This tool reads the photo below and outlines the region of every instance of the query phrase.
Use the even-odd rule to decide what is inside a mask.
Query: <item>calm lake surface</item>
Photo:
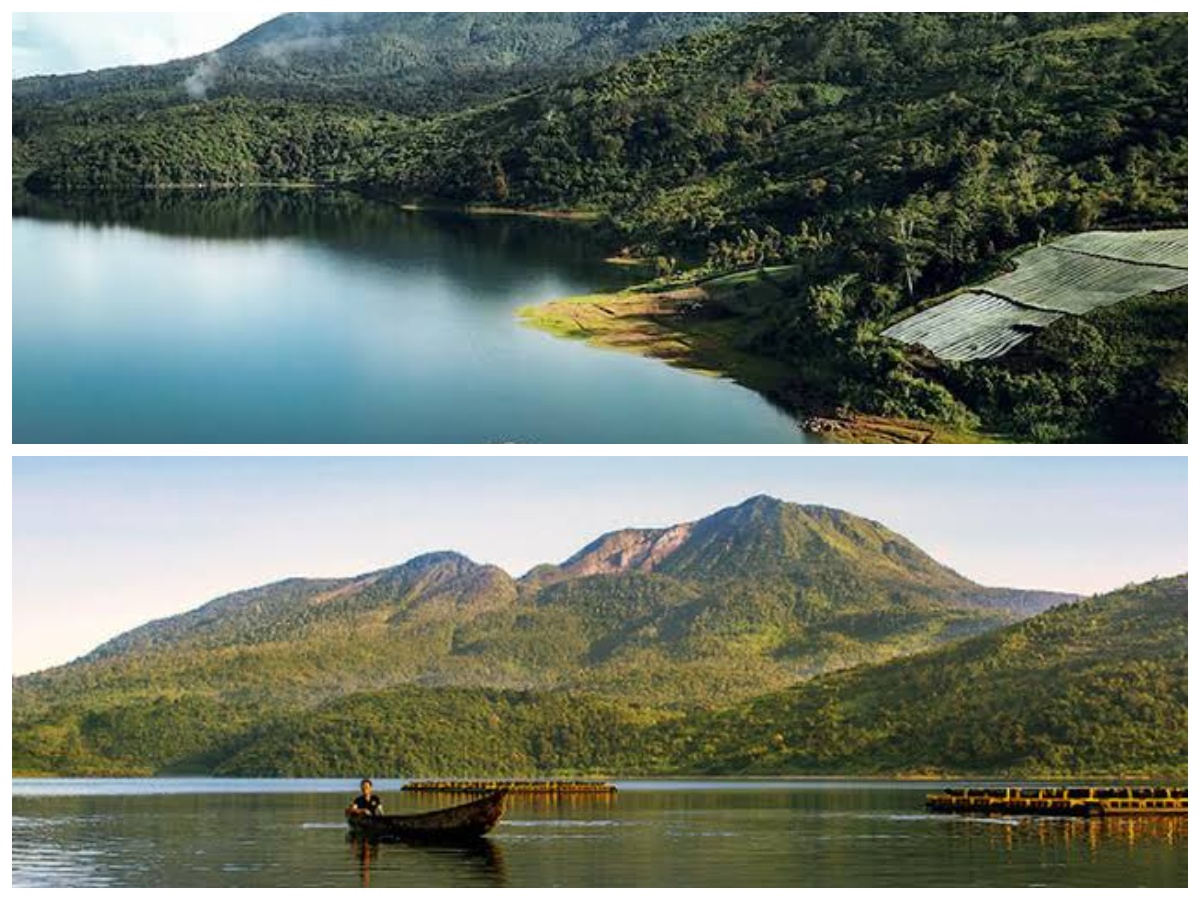
[[[590,226],[515,218],[420,212],[344,194],[298,192],[110,198],[63,202],[24,198],[13,209],[13,429],[16,442],[174,443],[797,442],[806,438],[793,422],[758,395],[733,383],[676,370],[658,362],[555,338],[522,325],[513,312],[523,305],[620,286],[646,277],[603,262],[605,251]]]
[[[1187,886],[1187,822],[1172,819],[1095,822],[1057,819],[961,818],[925,814],[922,804],[927,785],[880,782],[621,782],[615,798],[515,798],[499,828],[477,846],[453,848],[365,844],[349,840],[339,811],[355,792],[353,784],[339,781],[186,779],[182,780],[16,780],[13,784],[13,880],[15,886],[509,886],[513,887],[666,886]],[[448,805],[448,799],[401,794],[398,782],[376,784],[391,813]]]

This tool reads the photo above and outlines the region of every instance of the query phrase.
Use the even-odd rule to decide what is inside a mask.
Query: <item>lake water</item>
[[[756,394],[733,383],[673,369],[658,362],[555,338],[522,325],[513,312],[525,304],[621,286],[637,276],[602,260],[605,250],[589,226],[514,218],[409,212],[391,204],[341,194],[299,193],[104,198],[63,202],[23,198],[13,209],[13,430],[17,443],[178,443],[797,442],[806,438],[793,421]]]
[[[515,798],[493,835],[475,846],[452,848],[366,844],[349,839],[339,811],[354,793],[354,783],[324,781],[188,780],[19,780],[13,782],[13,882],[19,886],[380,886],[403,887],[480,886],[542,887],[693,886],[732,887],[901,886],[1187,886],[1187,819],[1104,821],[933,816],[923,811],[924,785],[882,782],[619,782],[620,792],[613,798]],[[398,783],[380,780],[376,787],[393,813],[450,804],[446,798],[401,794]]]

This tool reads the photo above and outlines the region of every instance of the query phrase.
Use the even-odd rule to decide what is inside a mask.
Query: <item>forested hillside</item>
[[[254,704],[246,694],[223,697],[196,691],[164,691],[136,702],[69,702],[37,708],[28,704],[33,691],[19,681],[14,723],[14,765],[17,770],[69,773],[204,772],[247,776],[356,776],[365,771],[385,776],[526,776],[538,774],[970,775],[1045,777],[1187,776],[1186,577],[1141,585],[1050,611],[998,631],[906,659],[831,674],[718,711],[663,708],[633,695],[605,699],[590,693],[399,685],[384,690],[354,691],[304,706],[292,703]]]
[[[525,59],[545,41],[559,81],[499,99],[506,81],[487,78],[500,92],[481,104],[452,92],[440,111],[359,95],[353,102],[317,91],[297,99],[278,87],[254,46],[304,32],[304,20],[280,20],[236,43],[227,56],[250,52],[255,75],[238,75],[200,101],[129,107],[131,86],[81,78],[71,89],[22,82],[14,85],[14,168],[36,190],[305,183],[349,185],[406,199],[592,210],[611,225],[614,251],[657,259],[659,271],[688,286],[714,274],[771,267],[775,291],[734,293],[711,304],[703,320],[723,319],[722,343],[785,364],[790,375],[758,388],[802,415],[856,412],[937,422],[967,433],[981,430],[1029,440],[1174,441],[1186,433],[1185,293],[1160,301],[1165,326],[1147,330],[1145,315],[1121,307],[1050,327],[1020,362],[941,363],[878,337],[881,329],[915,305],[996,273],[1014,252],[1053,236],[1102,226],[1120,229],[1187,225],[1187,16],[1142,14],[796,14],[755,17],[714,29],[716,20],[562,21],[471,21],[415,17],[360,58],[358,25],[327,23],[287,61],[288,76],[334,85],[395,83],[378,75],[380,63],[466,85],[472,67]],[[635,54],[692,28],[701,29],[654,52]],[[682,315],[664,323],[687,334],[695,325]],[[632,55],[593,75],[591,62]],[[1061,357],[1064,343],[1079,363]]]
[[[898,534],[849,513],[759,497],[701,520],[660,530],[622,531],[603,537],[560,566],[544,565],[520,579],[450,552],[426,555],[389,569],[344,579],[294,579],[220,598],[189,613],[148,624],[116,638],[77,662],[14,682],[15,737],[19,768],[55,771],[205,768],[259,743],[261,729],[303,726],[320,733],[319,721],[371,703],[383,710],[404,703],[406,726],[435,717],[440,705],[488,688],[487,704],[516,705],[536,732],[565,706],[560,696],[591,698],[577,712],[609,722],[662,720],[696,708],[713,709],[820,673],[915,652],[998,627],[1072,598],[1068,595],[980,587],[936,562]],[[163,734],[152,742],[142,733],[153,726]],[[265,759],[260,748],[239,759]]]
[[[1029,776],[1103,774],[1132,776],[1187,773],[1187,577],[1150,582],[1049,611],[1012,627],[903,660],[820,677],[791,690],[758,698],[716,715],[697,718],[676,729],[664,758],[687,760],[685,770],[771,774],[806,774],[851,772],[1002,773]]]
[[[317,13],[289,13],[268,21],[225,46],[199,56],[159,65],[131,66],[77,74],[29,77],[13,82],[14,107],[23,115],[53,105],[80,112],[129,111],[232,96],[271,99],[340,101],[423,114],[467,106],[573,74],[598,69],[617,60],[648,51],[683,36],[744,18],[743,13]]]
[[[374,152],[355,152],[352,180],[448,199],[551,205],[599,204],[611,209],[633,238],[704,253],[711,243],[772,227],[795,238],[806,221],[810,239],[875,222],[877,258],[860,262],[854,271],[930,291],[959,284],[963,265],[1042,233],[1088,227],[1101,217],[1129,220],[1185,217],[1186,110],[1176,88],[1186,84],[1185,20],[1177,16],[793,15],[762,18],[741,27],[710,31],[613,67],[600,75],[569,81],[480,110],[429,120],[423,128],[381,134]],[[159,127],[215,134],[218,122],[259,114],[254,104],[217,104],[204,116],[174,112],[144,118],[135,129],[44,168],[40,178],[61,185],[165,183],[139,157]],[[180,151],[195,169],[187,181],[242,180],[264,161],[247,146],[241,170]],[[906,213],[916,217],[907,237],[915,249],[941,233],[926,262],[903,273],[903,255],[886,229]],[[302,130],[312,112],[287,102],[261,113]],[[745,248],[749,259],[786,255],[768,243]],[[301,163],[293,176],[314,181],[319,170]]]

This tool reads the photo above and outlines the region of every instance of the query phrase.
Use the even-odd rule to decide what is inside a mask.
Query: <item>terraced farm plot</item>
[[[1138,296],[1177,289],[1187,284],[1187,230],[1168,230],[1147,232],[1091,232],[1074,235],[1024,253],[1016,261],[1016,269],[905,320],[884,331],[883,335],[906,344],[919,344],[946,361],[996,358],[1064,315],[1079,315]]]

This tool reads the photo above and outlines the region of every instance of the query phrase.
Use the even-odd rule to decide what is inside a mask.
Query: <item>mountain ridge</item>
[[[993,632],[889,662],[835,672],[716,710],[667,710],[634,697],[607,698],[587,693],[408,684],[345,691],[306,703],[262,706],[246,696],[220,696],[153,683],[154,691],[127,702],[94,685],[81,708],[79,698],[29,696],[28,685],[14,684],[13,773],[120,774],[207,773],[247,777],[345,777],[368,770],[382,777],[582,774],[605,775],[917,775],[947,777],[1187,777],[1187,575],[1148,582],[1064,605]]]
[[[73,663],[13,680],[14,754],[22,771],[69,771],[74,773],[312,771],[313,761],[277,749],[286,732],[327,746],[326,724],[352,715],[374,722],[349,728],[372,748],[394,727],[370,710],[388,710],[429,731],[431,746],[453,756],[459,728],[490,728],[495,717],[511,717],[495,741],[529,742],[527,754],[510,757],[504,771],[605,758],[625,746],[626,732],[712,712],[855,666],[879,664],[996,630],[1075,596],[985,589],[940,564],[885,526],[843,511],[756,497],[680,526],[623,532],[650,542],[613,564],[610,533],[558,565],[540,566],[520,578],[451,550],[424,553],[403,563],[344,578],[288,579],[217,598],[191,611],[130,630]],[[572,733],[570,754],[546,735]],[[413,765],[430,766],[429,756],[405,757]],[[588,734],[605,738],[588,751]]]
[[[891,531],[850,514],[755,497],[697,520],[676,537],[701,535],[648,566],[611,566],[597,575],[585,566],[541,565],[519,579],[450,550],[423,554],[407,562],[343,578],[291,579],[225,595],[190,611],[132,629],[72,663],[14,680],[13,689],[22,717],[66,716],[67,730],[88,727],[79,710],[140,720],[142,706],[167,704],[194,729],[223,709],[302,711],[350,695],[410,688],[564,693],[624,704],[632,698],[661,715],[696,708],[713,709],[831,671],[891,659],[995,629],[1075,596],[982,588],[941,566]]]
[[[856,556],[864,553],[886,582],[896,577],[944,592],[947,603],[1027,614],[1076,599],[1077,594],[981,586],[938,563],[906,539],[877,522],[822,505],[789,503],[761,494],[693,521],[659,528],[626,528],[602,534],[560,564],[543,564],[519,577],[451,550],[425,552],[402,563],[345,577],[291,577],[223,595],[187,612],[151,621],[102,643],[81,660],[97,660],[136,650],[159,650],[181,640],[261,643],[296,635],[316,621],[387,607],[392,620],[422,612],[426,616],[492,612],[517,604],[519,598],[565,582],[598,576],[659,575],[686,582],[770,576],[808,585],[810,568],[818,564],[835,566],[839,578],[852,578]]]
[[[199,54],[150,65],[126,65],[76,73],[32,76],[13,80],[14,103],[71,103],[104,97],[166,106],[223,96],[280,97],[347,100],[424,113],[449,104],[428,103],[422,92],[446,90],[452,106],[478,102],[552,81],[572,71],[598,67],[653,49],[682,35],[746,18],[746,13],[408,13],[301,13],[286,13],[266,21],[221,46]]]

